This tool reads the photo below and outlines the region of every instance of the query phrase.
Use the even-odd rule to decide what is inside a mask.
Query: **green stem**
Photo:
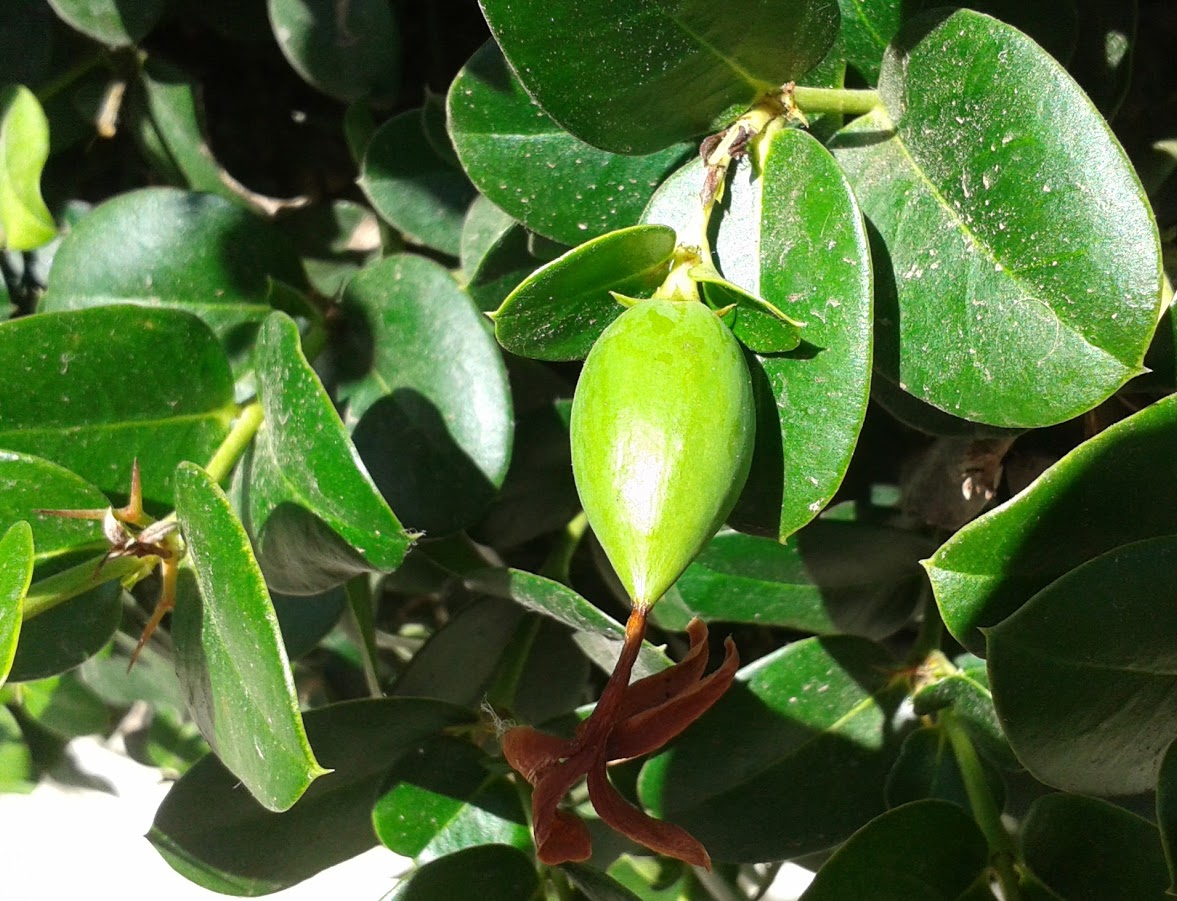
[[[360,638],[362,664],[365,680],[370,696],[374,698],[383,698],[383,693],[376,668],[376,657],[377,653],[370,581],[368,574],[361,574],[349,580],[346,584],[346,591],[352,619]]]
[[[559,540],[540,569],[539,574],[565,585],[570,585],[570,568],[571,560],[587,529],[587,518],[583,512],[572,519],[566,526]]]
[[[241,409],[234,425],[205,468],[209,475],[218,483],[225,480],[254,437],[264,418],[264,412],[260,402],[255,400]]]
[[[26,595],[22,609],[22,618],[26,621],[43,613],[106,582],[122,579],[143,570],[144,564],[141,559],[130,557],[115,558],[100,566],[102,556],[88,560],[34,583]]]
[[[965,728],[951,709],[940,713],[938,721],[948,738],[962,776],[969,801],[976,821],[988,843],[991,863],[997,875],[1005,901],[1020,901],[1019,881],[1015,870],[1016,850],[1012,839],[1001,820],[1001,813],[988,786],[978,754]]]
[[[869,112],[881,103],[878,92],[870,89],[845,89],[796,86],[794,90],[794,98],[798,107],[805,113],[833,113],[857,115]]]

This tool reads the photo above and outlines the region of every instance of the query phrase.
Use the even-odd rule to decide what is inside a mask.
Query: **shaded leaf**
[[[1177,489],[1177,465],[1172,464],[1172,448],[1177,440],[1177,397],[1162,400],[1115,424],[1076,448],[1047,470],[1021,494],[969,524],[945,543],[926,564],[942,618],[955,638],[976,654],[986,653],[978,627],[995,625],[1056,579],[1081,564],[1120,545],[1157,535],[1177,533],[1177,511],[1169,499]]]
[[[1149,790],[1155,781],[1161,754],[1177,732],[1177,676],[1172,663],[1177,642],[1177,587],[1170,576],[1177,557],[1177,536],[1166,536],[1125,545],[1090,561],[1053,582],[1007,619],[987,631],[989,669],[995,705],[1008,741],[1020,761],[1039,780],[1056,788],[1102,795],[1123,795]]]
[[[49,124],[37,98],[28,88],[17,85],[0,88],[0,240],[7,249],[24,251],[39,247],[53,238],[56,233],[55,223],[41,195],[40,184],[41,174],[49,155]]]
[[[438,156],[422,131],[421,110],[408,110],[384,123],[373,135],[364,154],[362,169],[358,183],[380,216],[405,235],[408,240],[456,257],[459,253],[463,220],[476,192],[463,173]]]
[[[347,285],[343,300],[350,324],[365,344],[359,360],[340,373],[339,397],[347,403],[345,421],[373,479],[400,519],[431,535],[446,534],[472,524],[491,501],[506,475],[512,448],[514,418],[505,364],[482,315],[441,265],[415,255],[396,255],[364,269]]]
[[[625,310],[613,295],[648,298],[662,283],[669,272],[675,245],[675,232],[664,226],[635,226],[610,233],[582,244],[528,276],[507,298],[495,315],[495,335],[506,350],[520,355],[543,360],[582,360],[605,328]]]
[[[32,528],[35,563],[42,564],[73,551],[91,549],[95,551],[105,550],[107,543],[103,536],[101,523],[91,520],[72,519],[42,514],[38,510],[81,509],[101,509],[109,504],[108,499],[94,486],[67,469],[35,456],[0,451],[0,528],[7,528],[24,519]]]
[[[645,765],[639,781],[640,797],[652,813],[690,830],[718,861],[755,861],[793,857],[835,846],[884,810],[883,782],[895,759],[903,733],[893,728],[892,717],[902,690],[888,687],[888,670],[896,666],[881,648],[859,638],[831,637],[796,641],[744,668],[727,694],[668,749]]]
[[[97,207],[74,226],[57,251],[48,288],[38,308],[43,312],[121,303],[177,307],[201,317],[222,339],[234,360],[247,355],[258,324],[270,313],[274,281],[295,287],[305,282],[298,260],[283,236],[271,225],[223,198],[166,188],[146,188],[116,196]]]
[[[1156,817],[1169,877],[1169,894],[1173,894],[1173,890],[1177,885],[1177,849],[1174,844],[1177,839],[1177,782],[1177,741],[1173,741],[1164,753],[1159,770],[1156,789]]]
[[[637,222],[642,209],[657,185],[692,152],[690,145],[674,143],[643,156],[620,155],[592,146],[563,130],[528,95],[494,43],[488,41],[456,76],[448,95],[449,130],[458,156],[470,179],[486,197],[535,232],[571,246]]]
[[[390,782],[376,800],[372,815],[374,828],[382,843],[396,853],[413,858],[420,864],[477,845],[494,844],[509,845],[527,852],[531,847],[530,830],[517,792],[503,777],[491,775],[486,766],[488,756],[468,742],[443,737],[426,744],[403,757],[390,773]]]
[[[483,901],[516,901],[531,897],[539,890],[538,878],[531,859],[517,849],[502,845],[485,845],[466,849],[435,860],[414,872],[390,897],[389,901],[435,901],[442,898],[475,897]]]
[[[184,535],[190,568],[181,571],[173,627],[177,671],[190,710],[204,736],[225,765],[266,809],[281,811],[290,808],[316,778],[328,772],[318,765],[304,732],[296,690],[268,592],[245,531],[227,499],[209,475],[193,464],[183,464],[176,473],[176,513]]]
[[[932,727],[920,727],[906,736],[895,764],[886,780],[886,797],[888,805],[893,808],[911,802],[926,799],[940,799],[954,803],[975,818],[963,776],[947,735],[943,729]],[[1001,775],[992,764],[982,764],[982,771],[991,796],[995,799],[999,810],[1004,806],[1005,788]]]
[[[843,901],[850,898],[872,898],[881,901],[955,901],[973,882],[987,865],[988,852],[984,837],[974,821],[955,804],[938,800],[925,800],[910,803],[886,812],[855,833],[819,870],[813,882],[801,897],[801,901]]]
[[[356,0],[343,4],[328,0],[268,0],[267,7],[275,38],[288,62],[308,83],[341,101],[348,102],[367,97],[388,98],[400,84],[400,35],[391,8],[384,0]]]
[[[928,541],[917,534],[861,523],[816,521],[782,545],[773,540],[728,532],[715,537],[675,583],[687,611],[706,620],[782,626],[807,632],[855,634],[880,638],[893,633],[910,618],[921,577],[917,561],[932,547]]]
[[[1159,901],[1166,898],[1167,876],[1165,861],[1156,827],[1146,820],[1110,803],[1093,798],[1052,793],[1036,800],[1023,824],[1021,840],[1025,862],[1031,873],[1060,897],[1077,901],[1088,899],[1103,901]]]
[[[832,147],[877,235],[872,247],[877,279],[877,372],[917,397],[953,414],[1005,428],[1056,424],[1091,408],[1141,371],[1141,363],[1156,322],[1160,294],[1156,226],[1133,169],[1106,124],[1064,70],[1039,47],[1016,30],[978,13],[963,10],[907,25],[884,60],[879,92],[885,106],[855,121],[835,137]]]
[[[119,47],[137,42],[148,33],[162,16],[169,4],[169,0],[49,0],[50,5],[62,20],[88,37],[113,47]]]
[[[279,815],[265,809],[246,792],[217,758],[210,754],[185,774],[172,788],[157,812],[148,839],[174,868],[191,881],[223,893],[254,896],[277,891],[362,852],[378,843],[371,822],[372,804],[390,769],[404,756],[447,727],[470,724],[470,713],[438,702],[410,699],[350,701],[306,713],[306,729],[317,754],[332,770],[315,781],[291,811]]]
[[[774,5],[741,0],[722,8],[694,0],[669,5],[630,0],[594,0],[578,4],[576,16],[553,17],[543,0],[481,0],[482,10],[503,53],[541,108],[570,132],[592,145],[622,153],[650,153],[680,140],[725,127],[762,95],[803,74],[823,58],[836,36],[839,14],[834,4],[802,0],[791,3],[786,13]],[[553,54],[559,47],[576,47],[576,54]]]
[[[0,385],[0,446],[42,457],[66,467],[110,495],[126,496],[133,459],[143,459],[143,497],[148,504],[170,508],[172,472],[180,460],[207,460],[227,434],[234,413],[232,375],[223,349],[204,323],[184,311],[121,305],[24,317],[0,324],[0,365],[8,375]]]
[[[1020,769],[1002,729],[995,710],[987,672],[984,661],[967,654],[956,662],[949,675],[936,679],[918,688],[912,695],[914,713],[923,717],[950,706],[957,719],[968,732],[971,740],[988,759],[1008,769]]]
[[[251,456],[242,470],[249,529],[257,538],[258,558],[273,589],[292,594],[315,594],[341,583],[359,572],[393,570],[399,565],[411,542],[365,470],[323,386],[302,353],[297,326],[283,314],[274,314],[260,329],[255,357],[260,399],[265,415]]]
[[[21,627],[20,639],[9,675],[9,682],[23,682],[41,679],[67,672],[99,652],[111,639],[118,628],[122,613],[122,590],[116,582],[108,582],[24,621]],[[36,582],[30,587],[36,591]]]

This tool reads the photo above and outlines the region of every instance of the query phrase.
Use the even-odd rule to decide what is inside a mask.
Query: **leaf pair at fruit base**
[[[574,738],[566,740],[525,726],[512,728],[501,739],[506,760],[533,785],[532,812],[538,859],[551,865],[588,859],[592,851],[588,828],[576,815],[557,809],[561,799],[582,776],[587,776],[589,799],[602,819],[616,830],[656,852],[710,869],[710,858],[703,846],[684,829],[651,817],[625,800],[609,782],[606,772],[607,764],[653,753],[684,730],[716,702],[730,686],[740,661],[732,638],[725,639],[725,660],[709,677],[701,677],[708,661],[707,626],[697,619],[688,626],[691,648],[680,664],[629,685],[628,678],[644,634],[645,612],[635,610],[626,629],[627,639],[616,669],[591,716],[579,725]]]

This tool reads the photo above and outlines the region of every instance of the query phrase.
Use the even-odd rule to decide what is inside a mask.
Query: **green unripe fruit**
[[[752,389],[742,350],[730,331],[708,307],[699,302],[655,299],[637,302],[606,329],[591,350],[577,385],[571,416],[572,465],[585,515],[636,607],[647,607],[658,600],[723,524],[746,480],[753,447],[755,422]]]

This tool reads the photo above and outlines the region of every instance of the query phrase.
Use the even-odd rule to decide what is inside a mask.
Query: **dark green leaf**
[[[465,288],[481,311],[490,312],[496,310],[515,287],[540,265],[541,261],[530,253],[531,236],[526,229],[480,194],[469,209],[463,228],[461,246],[462,270],[466,280]]]
[[[612,877],[586,864],[568,863],[561,868],[573,885],[583,893],[589,901],[642,901],[642,899]],[[676,894],[675,898],[682,897]]]
[[[667,276],[675,245],[675,231],[664,226],[633,226],[590,240],[533,273],[509,295],[495,316],[495,334],[501,344],[512,353],[543,360],[582,360],[605,328],[625,310],[612,295],[616,293],[630,297],[648,298]]]
[[[87,509],[100,510],[109,504],[107,498],[95,487],[69,470],[34,456],[0,451],[0,528],[6,528],[21,520],[27,521],[33,529],[34,561],[39,565],[72,551],[91,549],[98,551],[105,550],[107,543],[103,537],[101,523],[93,520],[70,519],[37,512],[43,510]]]
[[[448,99],[450,133],[463,167],[483,195],[535,232],[571,246],[637,222],[644,205],[660,182],[692,151],[689,145],[675,144],[645,156],[624,156],[590,146],[562,129],[532,101],[492,41],[476,53],[453,81]]]
[[[871,84],[877,83],[881,61],[885,50],[899,28],[905,9],[909,9],[912,4],[907,0],[837,0],[841,13],[840,40],[835,52],[843,54],[848,62]]]
[[[316,594],[345,581],[353,575],[368,571],[391,571],[399,565],[411,541],[358,460],[358,455],[323,386],[303,355],[297,327],[288,317],[276,313],[261,326],[255,358],[260,400],[265,413],[252,456],[242,471],[250,531],[256,536],[259,559],[273,589],[292,594]]]
[[[315,778],[327,773],[315,760],[303,728],[296,690],[269,595],[245,531],[221,489],[203,470],[192,464],[182,464],[176,476],[176,513],[184,535],[190,568],[181,571],[173,627],[177,672],[191,711],[204,736],[226,766],[264,807],[280,812],[292,806]]]
[[[573,629],[577,643],[585,653],[605,671],[611,671],[619,653],[624,636],[624,627],[567,586],[541,576],[515,569],[489,569],[467,576],[466,587],[498,597],[510,598],[528,609],[552,618]],[[634,669],[635,678],[665,669],[671,663],[665,654],[647,643],[643,648]]]
[[[28,523],[21,521],[10,526],[0,540],[0,687],[6,681],[12,666],[20,633],[23,609],[23,601],[31,580],[34,561],[33,533]]]
[[[1177,883],[1177,849],[1174,844],[1177,839],[1177,741],[1173,741],[1165,751],[1160,766],[1156,789],[1156,816],[1162,845],[1169,876],[1169,894],[1173,894]]]
[[[136,43],[148,33],[162,16],[171,0],[50,0],[50,4],[61,19],[90,38],[113,47],[117,47]]]
[[[484,318],[443,267],[420,256],[396,255],[363,270],[347,286],[343,301],[356,337],[367,342],[358,356],[363,363],[348,365],[340,374],[339,397],[347,403],[346,420],[356,445],[375,482],[400,519],[429,535],[446,534],[472,524],[493,498],[506,475],[511,454],[514,419],[505,365]]]
[[[729,522],[735,527],[783,539],[813,519],[834,495],[844,476],[864,418],[869,394],[872,348],[871,265],[862,218],[847,183],[833,159],[813,138],[798,130],[783,130],[770,137],[759,172],[745,159],[732,171],[714,242],[719,267],[725,277],[804,323],[801,346],[789,353],[749,357],[757,408],[757,443],[748,482]],[[672,225],[680,236],[700,233],[701,209],[697,196],[702,184],[702,166],[697,162],[676,174],[651,202],[644,219]]]
[[[984,837],[974,821],[956,805],[941,800],[923,800],[901,806],[878,817],[853,835],[819,870],[814,881],[802,896],[802,901],[842,901],[853,898],[870,898],[880,901],[955,901],[973,882],[987,864],[988,853]]]
[[[510,845],[525,851],[531,849],[531,837],[519,796],[513,787],[500,776],[491,776],[485,765],[489,760],[486,754],[467,742],[442,737],[405,756],[392,770],[389,784],[377,799],[372,814],[374,828],[382,843],[396,853],[413,858],[420,864],[476,845],[493,844]]]
[[[426,84],[424,98],[420,113],[422,133],[440,160],[455,168],[460,168],[460,164],[447,130],[446,94],[433,92]]]
[[[122,614],[121,589],[116,582],[108,582],[24,621],[21,627],[20,639],[8,682],[24,682],[50,677],[72,669],[94,655],[108,643],[118,628]]]
[[[316,204],[294,211],[277,221],[290,238],[300,257],[312,285],[322,296],[337,297],[346,283],[380,248],[380,228],[375,214],[365,205],[346,199],[337,199],[328,204]]]
[[[1169,500],[1177,490],[1177,468],[1171,451],[1177,439],[1177,399],[1171,396],[1114,425],[1073,450],[1015,498],[966,526],[938,550],[926,565],[942,617],[952,634],[975,654],[986,652],[978,628],[996,624],[1057,578],[1093,557],[1120,545],[1157,535],[1177,533],[1177,509]]]
[[[1119,807],[1098,799],[1073,795],[1053,794],[1036,800],[1024,822],[1021,840],[1026,864],[1032,873],[1060,897],[1073,901],[1155,901],[1167,898],[1167,872],[1159,836],[1153,824]]]
[[[74,738],[108,731],[112,727],[111,715],[100,697],[71,672],[62,675],[23,684],[21,688],[22,709],[41,726],[61,738],[68,740]]]
[[[170,508],[172,471],[181,459],[205,461],[219,446],[235,413],[232,378],[223,349],[203,322],[180,310],[117,306],[25,317],[0,324],[0,365],[7,374],[0,386],[0,446],[41,456],[69,468],[107,493],[125,496],[129,487],[131,464],[138,456],[143,462],[143,496],[148,503]]]
[[[372,137],[365,152],[359,185],[381,217],[403,233],[407,240],[456,257],[459,253],[463,220],[476,192],[462,172],[440,158],[423,134],[420,110],[409,110],[384,123]]]
[[[284,645],[288,657],[293,660],[306,654],[316,647],[321,639],[327,635],[339,621],[347,602],[346,592],[338,587],[322,594],[310,596],[291,596],[271,593],[271,598],[280,627]]]
[[[1012,28],[973,11],[960,10],[945,18],[914,23],[901,33],[884,61],[879,89],[884,105],[839,132],[833,148],[877,234],[872,247],[877,278],[877,372],[918,398],[965,418],[1005,427],[1045,426],[1074,416],[1102,401],[1139,371],[1156,322],[1160,293],[1156,226],[1133,169],[1102,118],[1063,69],[1038,46]]]
[[[520,851],[504,845],[485,845],[466,849],[433,861],[416,871],[390,896],[389,901],[437,901],[449,898],[476,898],[480,901],[517,901],[533,897],[539,890],[538,878],[531,859]]]
[[[25,741],[19,724],[8,707],[0,706],[0,793],[27,793],[36,786],[36,773],[29,747]]]
[[[784,626],[806,632],[858,634],[879,639],[893,633],[910,618],[921,576],[917,561],[929,551],[932,544],[917,534],[861,523],[816,521],[782,545],[773,540],[732,533],[721,534],[708,545],[675,584],[688,611],[706,620]]]
[[[0,88],[0,244],[12,250],[30,250],[46,243],[56,235],[55,223],[41,195],[40,183],[42,171],[49,156],[49,124],[37,98],[28,88],[18,85]]]
[[[504,650],[509,644],[525,614],[520,606],[506,599],[488,598],[467,606],[438,631],[411,660],[390,693],[402,697],[430,697],[477,711],[499,666]]]
[[[743,345],[756,353],[771,354],[794,350],[800,344],[802,323],[792,320],[772,304],[726,280],[711,265],[691,269],[690,276],[699,283],[704,300],[713,310],[724,313],[722,317]]]
[[[904,741],[894,767],[888,775],[886,785],[886,797],[889,807],[896,807],[912,801],[934,798],[952,802],[973,815],[970,799],[960,768],[947,735],[943,728],[923,727],[909,734]],[[991,796],[997,799],[998,810],[1003,806],[1005,788],[1000,772],[990,765],[982,767]]]
[[[594,0],[577,4],[576,16],[553,16],[544,0],[481,0],[482,10],[504,55],[543,110],[569,131],[590,144],[620,153],[650,153],[678,141],[726,126],[763,94],[804,73],[824,57],[838,31],[838,12],[835,4],[798,0],[782,10],[778,5],[738,0],[723,7],[697,0],[670,5],[631,0]],[[554,53],[554,48],[573,48],[575,53]]]
[[[902,690],[887,687],[894,664],[880,647],[858,638],[832,637],[796,641],[743,669],[727,694],[668,750],[646,764],[639,782],[640,795],[650,811],[685,827],[706,846],[714,860],[748,862],[799,856],[832,847],[884,810],[883,784],[903,736],[892,720]]]
[[[1038,780],[1057,788],[1102,795],[1124,795],[1149,790],[1155,782],[1160,755],[1177,732],[1177,674],[1173,665],[1177,636],[1177,585],[1171,577],[1177,558],[1177,536],[1166,536],[1122,546],[1078,567],[1041,591],[1011,616],[988,631],[988,663],[995,705],[1005,732],[1017,757]]]
[[[400,59],[400,35],[389,4],[384,0],[354,0],[342,5],[332,0],[268,0],[269,18],[278,44],[290,65],[311,85],[341,101],[348,102],[368,97],[389,98],[399,85]]]
[[[200,316],[222,339],[235,359],[247,354],[257,325],[270,313],[274,281],[297,287],[305,281],[297,258],[281,234],[273,226],[223,198],[165,188],[147,188],[116,196],[89,213],[72,229],[57,252],[47,292],[39,308],[42,312],[120,303],[178,307]]]
[[[914,713],[921,716],[926,716],[950,706],[959,723],[964,726],[975,745],[991,760],[1007,769],[1020,769],[1002,730],[993,703],[988,674],[983,660],[966,653],[947,673],[916,689],[912,696]]]
[[[148,837],[167,861],[188,879],[223,893],[253,896],[277,891],[364,851],[378,843],[371,822],[372,805],[389,769],[444,728],[471,723],[469,712],[437,702],[412,699],[350,701],[306,714],[306,728],[318,756],[332,771],[316,780],[292,810],[280,815],[266,810],[238,786],[238,779],[211,754],[191,769],[172,789],[160,807]]]

